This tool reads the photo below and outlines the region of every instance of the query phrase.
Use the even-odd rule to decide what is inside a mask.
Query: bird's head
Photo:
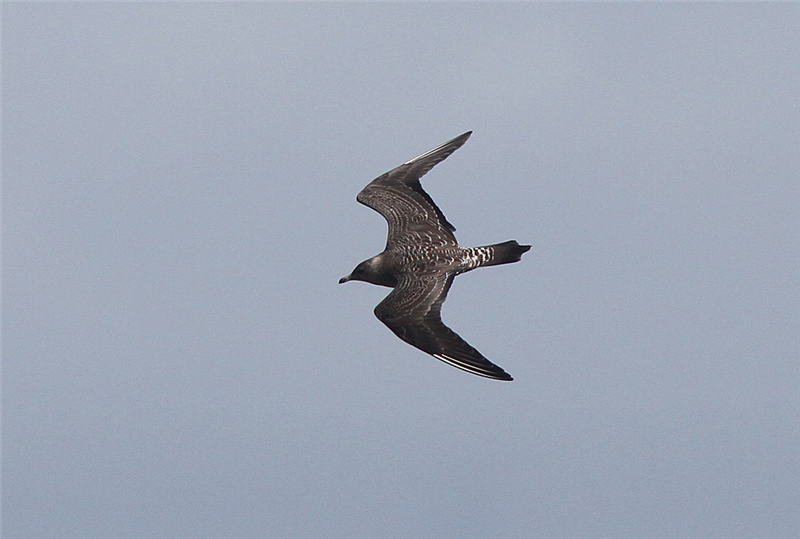
[[[348,275],[339,279],[339,284],[354,280],[362,281],[378,285],[392,287],[396,286],[397,280],[391,272],[387,270],[383,253],[362,262]]]
[[[354,280],[359,280],[369,282],[368,276],[370,272],[370,263],[372,259],[359,263],[356,267],[348,276],[342,277],[339,281],[339,285],[349,281]]]

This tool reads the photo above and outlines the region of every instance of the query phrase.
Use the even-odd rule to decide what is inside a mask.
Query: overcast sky
[[[2,4],[2,166],[3,234],[2,493],[4,538],[642,538],[800,537],[800,4]],[[513,239],[533,246],[520,263],[477,270],[457,278],[443,311],[444,321],[516,379],[505,384],[461,372],[399,341],[371,312],[389,289],[361,283],[336,284],[360,261],[383,250],[387,225],[379,215],[354,201],[359,190],[378,175],[469,129],[473,138],[422,180],[467,247]]]

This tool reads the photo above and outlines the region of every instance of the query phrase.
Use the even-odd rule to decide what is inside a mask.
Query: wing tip
[[[406,162],[402,165],[412,165],[428,157],[438,153],[444,149],[449,149],[449,151],[442,157],[429,167],[435,166],[438,162],[447,158],[452,153],[463,145],[470,137],[473,132],[471,130],[455,137],[440,145]]]
[[[489,366],[494,368],[480,368],[457,359],[443,354],[430,354],[434,357],[450,365],[470,373],[487,378],[494,379],[500,381],[514,381],[513,377],[507,373],[500,367],[486,360]]]

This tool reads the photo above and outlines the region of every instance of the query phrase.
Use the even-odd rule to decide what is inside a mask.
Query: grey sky
[[[3,538],[459,537],[798,537],[800,531],[800,5],[796,4],[2,4],[3,236]],[[472,139],[422,180],[466,246],[516,239],[534,246],[519,264],[479,270],[458,278],[442,311],[446,323],[516,378],[510,385],[460,372],[402,343],[371,314],[388,289],[357,283],[338,286],[337,279],[383,248],[386,228],[381,216],[355,202],[356,193],[377,175],[471,128]]]

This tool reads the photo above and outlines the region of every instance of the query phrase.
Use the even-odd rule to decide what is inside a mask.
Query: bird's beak
[[[342,284],[351,280],[351,275],[347,275],[349,276],[342,277],[339,281],[339,284]]]

